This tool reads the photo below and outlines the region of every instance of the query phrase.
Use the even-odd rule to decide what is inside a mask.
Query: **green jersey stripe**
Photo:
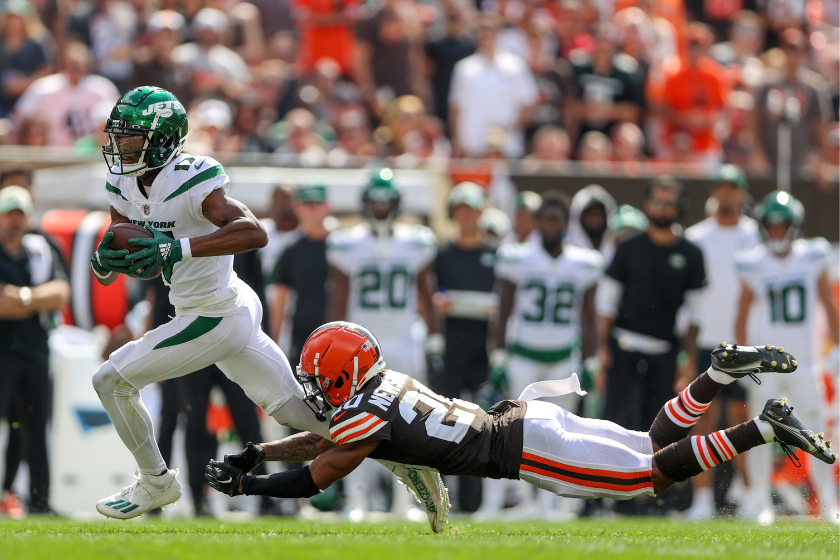
[[[570,358],[580,345],[579,341],[569,347],[550,350],[543,350],[530,348],[517,343],[513,343],[508,350],[510,354],[515,354],[529,359],[535,361],[543,363],[556,363]]]
[[[169,338],[164,340],[155,346],[154,349],[158,349],[170,347],[186,343],[196,339],[212,330],[222,321],[222,317],[198,317],[192,322],[186,328],[177,334]]]
[[[185,182],[164,200],[164,202],[168,201],[186,192],[193,187],[203,182],[215,177],[225,175],[224,168],[220,165],[219,165],[206,169],[206,170],[194,176]]]
[[[117,195],[122,198],[122,199],[127,201],[127,199],[121,192],[118,188],[111,184],[106,182],[106,191],[113,193]]]

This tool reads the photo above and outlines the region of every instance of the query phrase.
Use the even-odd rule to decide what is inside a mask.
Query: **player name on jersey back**
[[[486,412],[477,405],[458,399],[448,399],[433,392],[416,380],[398,372],[387,370],[365,386],[363,390],[335,411],[330,422],[330,437],[338,446],[360,441],[381,441],[369,457],[407,464],[428,466],[446,474],[499,478],[517,478],[522,448],[523,420],[526,404],[514,401],[503,401]]]

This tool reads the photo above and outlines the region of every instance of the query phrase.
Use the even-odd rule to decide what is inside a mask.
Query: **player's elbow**
[[[262,224],[257,220],[253,220],[249,233],[250,249],[260,249],[266,246],[268,242],[268,236],[266,231]]]

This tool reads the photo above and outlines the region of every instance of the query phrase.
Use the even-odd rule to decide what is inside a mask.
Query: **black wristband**
[[[313,481],[308,465],[303,468],[269,475],[243,475],[241,486],[244,495],[263,495],[281,498],[307,498],[317,495],[321,491]]]

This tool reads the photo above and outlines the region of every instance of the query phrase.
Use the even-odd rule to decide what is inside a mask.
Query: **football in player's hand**
[[[127,250],[130,254],[145,249],[145,247],[131,244],[128,241],[133,238],[152,238],[153,234],[143,226],[129,223],[118,223],[111,226],[108,231],[114,234],[109,244],[109,248],[113,250]],[[128,275],[133,278],[138,278],[145,280],[150,280],[160,275],[161,270],[160,268],[151,275],[142,279],[138,275],[143,272],[143,269],[138,270],[134,273]]]

